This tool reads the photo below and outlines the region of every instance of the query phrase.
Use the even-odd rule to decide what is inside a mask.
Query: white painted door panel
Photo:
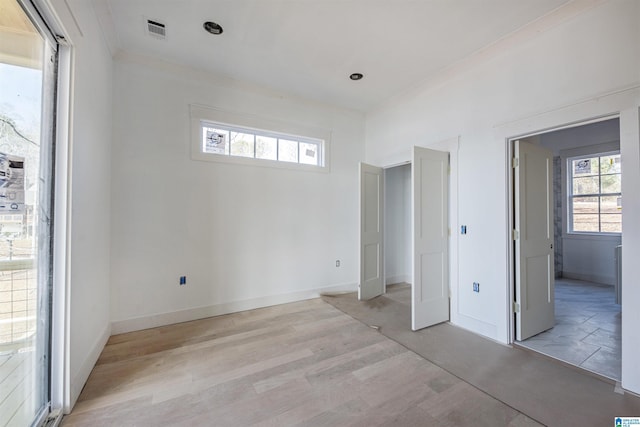
[[[384,292],[384,286],[383,265],[384,261],[383,252],[383,169],[373,166],[361,162],[360,167],[360,283],[358,289],[358,300],[367,300],[380,295]]]
[[[554,308],[553,194],[553,154],[545,148],[525,141],[515,141],[515,163],[514,179],[515,197],[515,255],[516,287],[515,292],[516,340],[524,340],[553,327],[555,323]]]
[[[448,228],[448,177],[449,153],[414,146],[412,167],[413,225],[413,251],[412,312],[412,329],[416,330],[449,320]]]

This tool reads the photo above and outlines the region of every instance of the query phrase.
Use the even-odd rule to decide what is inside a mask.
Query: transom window
[[[570,232],[601,233],[621,233],[622,215],[621,170],[621,158],[619,152],[572,158],[568,159],[568,172],[569,216]]]
[[[260,160],[294,163],[322,167],[324,166],[324,140],[283,134],[272,132],[226,125],[207,121],[201,121],[201,151],[205,154],[236,157],[252,158]]]

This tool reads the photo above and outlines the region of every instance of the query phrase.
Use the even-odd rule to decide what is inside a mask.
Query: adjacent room
[[[450,425],[539,425],[605,423],[616,416],[640,416],[640,310],[640,263],[640,192],[640,3],[636,0],[489,0],[483,1],[287,0],[0,0],[0,425],[412,425],[444,421]]]
[[[522,345],[566,362],[619,381],[621,372],[621,291],[622,193],[619,119],[611,119],[536,135],[537,143],[553,152],[554,239],[555,323],[553,328],[522,341]]]

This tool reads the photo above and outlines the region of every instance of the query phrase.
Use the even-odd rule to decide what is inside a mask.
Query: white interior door
[[[416,330],[449,320],[448,227],[448,179],[449,153],[414,146],[412,172],[413,218],[413,251],[412,312],[412,329]]]
[[[515,288],[516,340],[523,340],[553,327],[555,323],[554,310],[554,271],[553,228],[553,159],[551,151],[543,147],[524,141],[515,141],[514,153],[515,223]]]
[[[368,300],[384,293],[384,282],[383,267],[384,263],[383,250],[383,204],[384,198],[383,169],[373,166],[361,162],[360,167],[360,283],[358,289],[358,300]]]

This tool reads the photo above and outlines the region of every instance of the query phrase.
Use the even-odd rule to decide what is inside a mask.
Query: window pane
[[[621,158],[619,153],[614,155],[604,156],[600,158],[600,166],[601,174],[620,173],[621,171]]]
[[[573,214],[598,214],[598,197],[574,197],[572,200],[573,204],[572,209]]]
[[[621,193],[621,174],[614,174],[612,175],[601,175],[601,193]]]
[[[598,175],[598,157],[594,158],[587,158],[572,160],[572,170],[574,176],[579,176]]]
[[[601,232],[621,232],[622,216],[621,214],[601,214]]]
[[[617,214],[621,213],[622,207],[622,200],[621,196],[606,196],[601,198],[601,213],[607,213],[611,214],[615,213]]]
[[[573,231],[584,232],[599,232],[598,215],[596,214],[578,214],[574,213],[573,218]]]
[[[278,156],[278,160],[282,161],[291,162],[298,162],[298,142],[296,141],[281,139],[279,139],[279,145],[278,149],[279,151]]]
[[[319,154],[318,145],[310,143],[304,143],[300,142],[300,163],[307,164],[318,165]]]
[[[51,274],[51,212],[53,168],[53,106],[55,102],[55,63],[48,60],[53,53],[19,3],[14,0],[0,1],[0,101],[0,384],[0,426],[31,426],[38,413],[46,408],[48,401],[50,362],[50,294],[52,289]]]
[[[233,130],[230,134],[230,151],[231,155],[235,156],[250,157],[254,157],[254,135],[245,133],[233,132]]]
[[[278,146],[277,142],[277,138],[266,137],[264,136],[256,135],[256,158],[262,159],[277,160],[277,148]]]
[[[228,144],[229,138],[229,131],[225,130],[212,128],[208,127],[203,127],[203,150],[205,153],[224,154],[229,154],[229,148]]]
[[[598,176],[589,176],[585,177],[573,178],[573,195],[592,194],[598,194],[599,192]]]

